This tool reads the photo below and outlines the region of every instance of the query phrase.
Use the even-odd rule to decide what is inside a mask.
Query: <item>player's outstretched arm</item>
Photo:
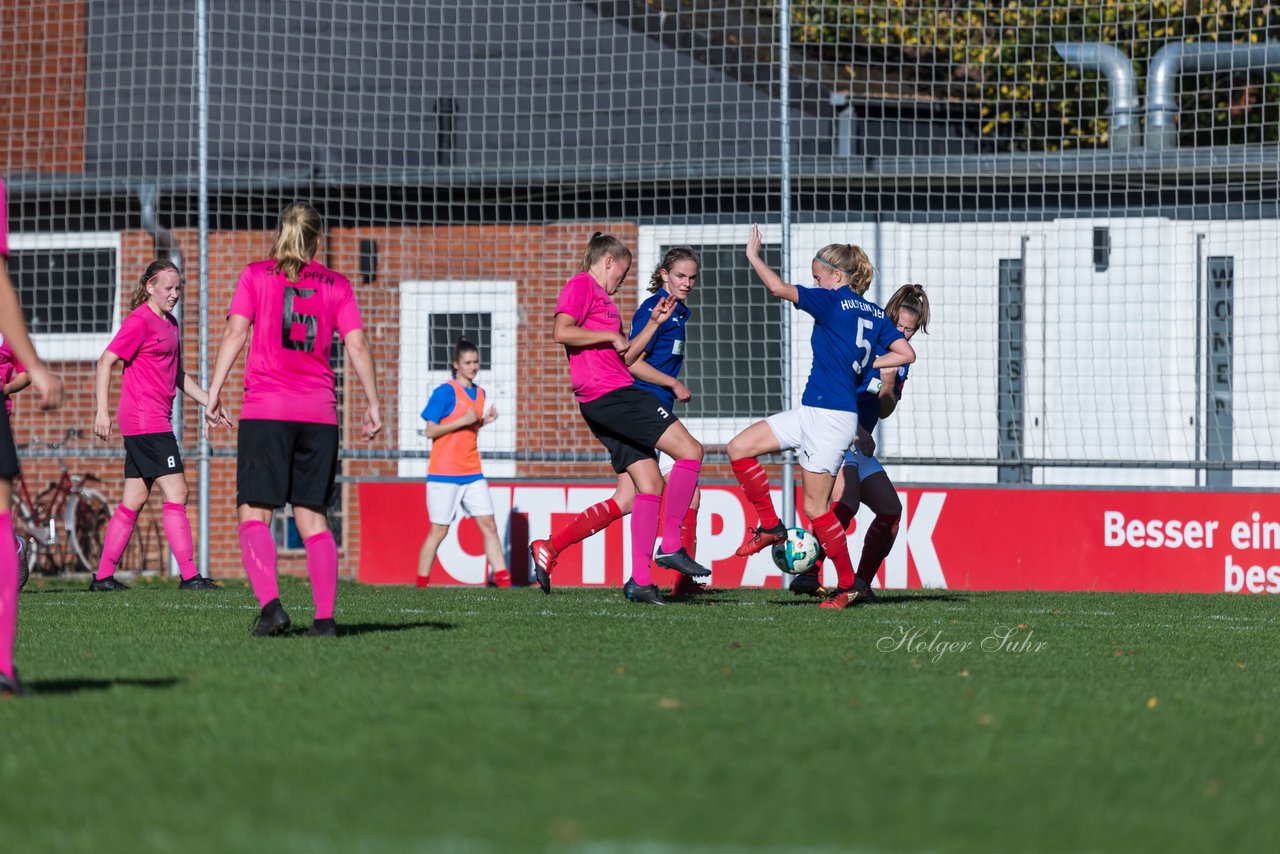
[[[612,332],[607,330],[589,330],[581,328],[569,314],[561,312],[554,316],[553,339],[557,344],[582,347],[600,344],[611,344],[619,354],[625,353],[631,342],[621,331]]]
[[[191,375],[184,372],[182,385],[181,387],[184,394],[201,406],[207,409],[209,398],[207,393]],[[217,423],[229,427],[234,426],[223,408],[217,415]],[[209,426],[217,426],[212,424]]]
[[[120,358],[110,350],[106,350],[98,360],[95,373],[94,393],[95,401],[94,434],[105,441],[111,437],[111,420],[109,408],[110,387],[114,365]]]
[[[632,366],[642,358],[653,336],[661,326],[673,313],[678,303],[674,297],[668,295],[657,302],[651,312],[649,319],[635,336],[630,339],[627,348],[622,354],[625,365]]]
[[[207,394],[205,418],[208,424],[217,425],[225,416],[220,395],[231,368],[238,357],[248,338],[250,326],[249,319],[241,315],[229,315],[215,361],[214,369]]]
[[[760,254],[762,243],[762,237],[758,225],[753,225],[748,240],[745,253],[750,265],[772,296],[794,303],[798,302],[799,293],[795,286],[785,283],[782,279],[763,259]]]
[[[31,385],[30,374],[24,370],[17,373],[8,384],[4,386],[3,393],[5,397],[10,397],[24,390]]]
[[[905,338],[900,338],[891,343],[889,352],[881,355],[874,360],[872,367],[876,369],[895,368],[914,363],[916,355],[914,350]]]
[[[365,440],[372,440],[381,432],[383,425],[380,413],[380,403],[377,388],[375,364],[367,338],[363,329],[355,329],[345,335],[343,341],[366,399],[367,407],[363,418],[362,429]]]
[[[37,354],[29,337],[15,290],[9,277],[5,258],[0,255],[0,333],[9,344],[17,360],[25,366],[39,405],[42,409],[54,409],[61,405],[63,397],[63,384],[61,378],[49,370]]]

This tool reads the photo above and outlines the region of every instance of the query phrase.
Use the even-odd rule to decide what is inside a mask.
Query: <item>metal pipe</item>
[[[1139,123],[1141,108],[1138,97],[1136,76],[1132,62],[1125,53],[1113,45],[1097,43],[1070,43],[1060,42],[1054,44],[1055,51],[1068,63],[1083,70],[1100,72],[1106,77],[1110,106],[1106,112],[1111,117],[1110,130],[1110,148],[1119,151],[1126,151],[1139,147],[1141,140],[1141,129]]]
[[[160,225],[157,208],[158,190],[154,184],[143,184],[138,187],[137,194],[141,208],[141,226],[151,234],[157,249],[165,252],[181,274],[185,269],[185,261],[180,245],[169,230]],[[180,389],[174,398],[171,411],[171,426],[180,443],[183,432],[183,395]],[[171,576],[181,574],[176,559],[170,552],[169,561],[169,572]],[[173,313],[181,331],[183,317],[182,304],[180,300],[175,307]]]
[[[208,390],[209,376],[209,201],[209,47],[208,0],[196,0],[196,75],[197,117],[198,227],[199,360],[198,375],[201,388]],[[198,565],[202,575],[208,576],[209,556],[211,483],[210,447],[203,422],[198,431]]]
[[[779,62],[780,159],[781,233],[781,267],[785,276],[790,277],[791,245],[791,142],[789,76],[790,50],[790,0],[780,0],[778,22]],[[783,300],[780,304],[782,363],[784,367],[782,378],[782,411],[792,408],[792,364],[793,352],[791,331],[792,315],[791,306]],[[789,527],[795,524],[794,453],[787,451],[782,469],[782,520]]]
[[[1177,122],[1179,110],[1175,81],[1180,72],[1219,71],[1248,71],[1280,66],[1280,42],[1269,41],[1257,44],[1215,43],[1201,42],[1194,43],[1176,42],[1167,44],[1156,53],[1149,66],[1146,99],[1146,147],[1154,151],[1177,148]]]

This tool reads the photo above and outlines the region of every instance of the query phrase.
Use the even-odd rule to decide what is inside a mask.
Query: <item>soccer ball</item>
[[[806,574],[815,570],[819,561],[824,557],[824,550],[814,535],[806,529],[796,527],[787,529],[786,539],[772,546],[772,558],[779,569],[785,573],[796,575]]]

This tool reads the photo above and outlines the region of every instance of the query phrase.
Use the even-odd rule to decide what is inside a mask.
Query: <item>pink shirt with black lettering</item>
[[[245,372],[245,388],[240,418],[255,420],[279,420],[337,425],[337,404],[334,376],[330,366],[330,352],[335,331],[341,337],[362,328],[362,317],[350,282],[345,277],[313,261],[302,268],[297,283],[291,283],[276,268],[276,262],[270,259],[246,265],[237,284],[228,314],[245,317],[253,324]]]
[[[582,346],[565,345],[574,395],[579,403],[586,403],[599,398],[612,391],[632,385],[633,379],[624,362],[611,343]],[[578,327],[584,330],[622,332],[622,321],[618,309],[602,286],[586,271],[571,278],[561,290],[554,313],[569,315]]]
[[[172,432],[171,411],[181,371],[181,346],[179,325],[171,314],[158,315],[146,302],[129,314],[107,347],[108,351],[119,357],[124,364],[121,393],[117,409],[117,418],[122,435],[129,436]]]

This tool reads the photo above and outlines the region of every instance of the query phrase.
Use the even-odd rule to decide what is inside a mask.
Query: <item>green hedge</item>
[[[1149,59],[1165,44],[1176,40],[1254,42],[1280,38],[1280,4],[1237,0],[1203,0],[1199,2],[1132,2],[1128,0],[1009,0],[1005,2],[894,0],[874,2],[833,2],[829,0],[792,0],[793,40],[814,47],[840,64],[850,82],[874,76],[873,64],[883,63],[891,75],[899,75],[930,96],[974,102],[980,134],[1002,149],[1050,151],[1107,146],[1108,134],[1104,82],[1098,75],[1066,66],[1051,46],[1058,41],[1114,43],[1134,61],[1142,98]],[[1181,94],[1180,145],[1274,142],[1280,139],[1280,69],[1244,74],[1183,75],[1178,87]]]

